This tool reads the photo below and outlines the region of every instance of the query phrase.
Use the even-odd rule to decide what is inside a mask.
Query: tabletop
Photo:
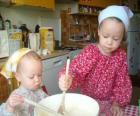
[[[138,111],[139,113],[138,106],[130,105],[129,105],[125,107],[124,110],[124,116],[138,116]]]

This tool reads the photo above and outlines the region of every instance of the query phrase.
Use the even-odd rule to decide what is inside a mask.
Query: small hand
[[[8,99],[6,103],[7,109],[9,112],[14,112],[14,111],[16,107],[17,106],[23,103],[24,102],[24,98],[22,96],[15,94],[11,94]]]
[[[67,78],[66,79],[66,75],[64,74],[60,76],[62,77],[59,78],[59,88],[63,91],[67,91],[70,87],[72,83],[72,78],[69,74]]]
[[[112,104],[111,111],[113,115],[114,116],[123,116],[124,113],[121,107],[115,102]]]

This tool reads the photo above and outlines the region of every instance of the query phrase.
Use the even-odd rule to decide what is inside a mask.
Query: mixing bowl
[[[95,101],[97,100],[92,99],[92,98],[85,95],[74,93],[66,93],[65,100],[65,115],[63,116],[98,116],[99,110],[99,106],[97,102]],[[40,101],[39,104],[46,106],[53,110],[58,111],[58,109],[60,105],[62,98],[62,94],[55,94],[57,95],[53,95],[46,98]],[[35,116],[57,116],[46,111],[44,111],[39,108],[35,107],[34,113],[35,111]]]

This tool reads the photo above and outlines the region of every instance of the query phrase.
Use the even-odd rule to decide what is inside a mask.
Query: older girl
[[[128,73],[127,61],[126,54],[124,50],[120,48],[120,46],[125,34],[127,31],[129,22],[129,18],[132,17],[133,14],[128,7],[120,6],[113,5],[108,7],[101,11],[98,18],[99,26],[98,30],[99,42],[95,44],[91,44],[84,48],[78,56],[71,61],[70,67],[69,76],[68,80],[65,80],[65,68],[60,72],[59,85],[60,89],[63,90],[71,89],[73,90],[77,88],[80,88],[81,93],[89,96],[97,100],[100,106],[100,115],[111,116],[123,116],[123,112],[122,107],[126,105],[130,102],[132,90],[132,87],[130,79]]]

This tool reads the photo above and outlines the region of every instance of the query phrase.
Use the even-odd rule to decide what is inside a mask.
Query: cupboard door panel
[[[1,74],[0,77],[0,102],[3,102],[8,98],[9,94],[8,82],[6,78],[4,78]]]
[[[79,4],[92,6],[101,7],[105,7],[109,5],[120,4],[121,2],[121,0],[80,0],[79,3]]]
[[[31,6],[42,7],[54,10],[55,4],[55,0],[11,0],[12,3],[16,5],[27,5]]]

